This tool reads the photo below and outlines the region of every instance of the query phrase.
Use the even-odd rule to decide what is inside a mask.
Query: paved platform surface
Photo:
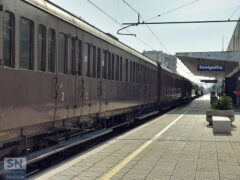
[[[179,108],[155,119],[141,126],[91,149],[87,152],[84,152],[77,156],[38,175],[35,179],[66,180],[70,179],[83,180],[89,180],[96,179],[105,180],[109,179],[118,180],[140,180],[144,179],[149,180],[186,180],[197,179],[201,180],[208,179],[208,180],[229,179],[240,180],[240,119],[239,114],[236,118],[230,135],[213,134],[212,126],[211,128],[205,119],[205,113],[210,107],[209,96],[205,96],[195,100],[185,107]]]

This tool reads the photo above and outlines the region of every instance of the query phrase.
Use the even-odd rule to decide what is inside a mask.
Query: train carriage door
[[[78,72],[76,78],[76,88],[75,86],[76,92],[76,103],[75,116],[80,118],[81,114],[83,102],[84,90],[84,81],[82,77],[80,77],[82,73],[82,64],[83,54],[82,41],[79,37],[83,34],[81,32],[77,32],[79,33],[77,34],[79,39],[77,41],[77,65]]]
[[[97,86],[97,90],[98,102],[99,107],[98,110],[98,116],[101,111],[101,101],[103,93],[103,81],[101,77],[102,60],[102,49],[98,47],[97,50],[97,63],[96,61],[97,68],[96,73],[98,82]]]
[[[108,53],[107,48],[105,45],[105,49],[102,49],[101,54],[101,75],[101,80],[99,86],[98,92],[99,92],[100,99],[99,116],[105,112],[107,108],[108,101],[107,100],[107,93],[108,71]]]
[[[56,96],[56,111],[55,120],[62,120],[67,118],[67,109],[68,105],[67,101],[68,89],[68,79],[66,73],[67,75],[67,35],[63,33],[59,33],[57,36],[58,40],[58,49],[57,68],[57,74],[55,82]]]
[[[67,118],[71,118],[75,117],[76,105],[76,67],[76,47],[77,41],[76,34],[75,36],[73,32],[72,34],[74,35],[69,36],[68,39],[68,66],[67,70],[68,76],[68,95]]]
[[[90,111],[91,101],[91,78],[92,74],[90,66],[91,66],[91,44],[88,42],[84,42],[85,39],[89,40],[86,35],[85,33],[84,36],[84,40],[79,40],[78,43],[78,76],[76,80],[76,106],[77,106],[75,115],[78,117],[85,119],[89,117],[86,116],[89,115]]]
[[[55,120],[63,120],[63,126],[67,126],[70,119],[75,118],[76,104],[76,66],[75,68],[76,60],[76,40],[77,42],[76,33],[76,28],[73,27],[59,20],[58,23],[58,33],[56,34],[57,44],[57,66],[56,64],[57,73],[55,85],[56,95],[56,107]]]
[[[90,115],[91,99],[91,83],[92,79],[91,78],[92,74],[91,67],[91,52],[92,50],[90,42],[84,42],[83,45],[83,53],[82,70],[82,79],[81,77],[82,83],[82,90],[83,94],[81,116],[85,116],[84,120],[85,119],[88,118],[89,113]],[[84,40],[87,40],[87,38],[85,34],[84,35]]]
[[[92,64],[91,62],[92,74],[91,83],[90,88],[91,86],[90,92],[91,100],[90,109],[90,113],[92,116],[92,118],[96,119],[96,116],[99,112],[100,105],[101,91],[102,82],[100,78],[100,71],[99,73],[100,68],[101,56],[101,49],[97,47],[100,46],[100,45],[97,39],[93,38],[92,37],[92,42],[94,42],[94,43],[91,48],[91,58]]]
[[[1,97],[3,94],[2,90],[3,91],[2,87],[4,78],[3,77],[3,67],[4,63],[3,60],[4,56],[3,51],[6,52],[3,48],[5,48],[5,41],[7,40],[7,45],[12,43],[8,43],[11,38],[13,41],[14,34],[13,30],[14,30],[13,22],[14,23],[13,17],[8,18],[10,21],[11,26],[10,24],[11,31],[8,34],[11,36],[6,36],[5,29],[5,18],[3,18],[4,14],[3,11],[0,11],[0,27],[2,27],[4,28],[0,28],[1,39],[3,40],[1,44],[0,42],[0,93]],[[2,122],[3,117],[2,100],[2,96],[0,99],[0,127],[1,131],[3,126],[3,120]],[[10,54],[10,58],[13,53],[11,50],[11,47],[10,49],[8,48],[9,49],[8,57]],[[0,2],[1,7],[2,6],[2,2]],[[9,28],[9,24],[8,22],[8,26]],[[10,13],[9,16],[11,16]]]

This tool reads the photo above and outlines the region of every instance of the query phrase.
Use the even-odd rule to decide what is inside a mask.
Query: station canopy
[[[220,78],[231,77],[232,75],[240,70],[240,52],[232,51],[221,51],[217,52],[184,52],[176,53],[176,55],[183,63],[194,75],[199,76],[211,77]]]

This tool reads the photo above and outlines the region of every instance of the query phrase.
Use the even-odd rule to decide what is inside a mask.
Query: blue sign
[[[225,71],[225,65],[198,65],[198,71]]]
[[[26,158],[4,158],[4,180],[26,180]]]

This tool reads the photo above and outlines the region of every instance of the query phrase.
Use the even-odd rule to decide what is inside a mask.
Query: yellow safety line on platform
[[[128,163],[133,159],[147,147],[155,140],[165,132],[174,124],[180,119],[181,119],[186,112],[185,112],[182,114],[171,123],[167,126],[161,131],[152,138],[144,143],[144,144],[137,149],[128,156],[121,162],[112,169],[107,173],[103,175],[100,179],[101,180],[108,180],[112,177],[118,172]]]

